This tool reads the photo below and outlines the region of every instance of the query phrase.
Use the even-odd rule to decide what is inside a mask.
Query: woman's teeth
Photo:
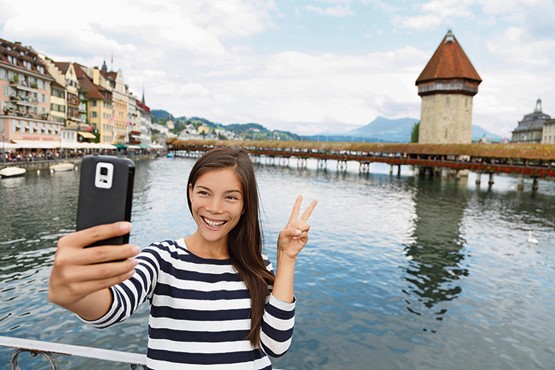
[[[213,227],[217,227],[220,226],[226,222],[224,221],[215,221],[204,218],[204,221],[209,225]]]

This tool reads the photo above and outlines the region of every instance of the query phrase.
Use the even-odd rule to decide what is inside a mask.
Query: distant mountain
[[[413,118],[390,119],[379,116],[367,125],[346,132],[345,136],[354,136],[368,138],[372,137],[382,139],[380,140],[391,142],[410,142],[411,133],[413,126],[420,120]]]
[[[174,118],[172,114],[164,110],[157,110],[153,109],[152,111],[151,109],[151,113],[153,121],[157,121],[161,119],[167,119],[169,116],[171,119],[175,119]]]
[[[488,141],[493,142],[502,142],[504,138],[500,136],[492,133],[482,128],[483,127],[473,125],[472,128],[472,139],[473,141],[477,141],[485,137]]]
[[[169,118],[176,122],[176,130],[181,130],[183,125],[191,123],[198,125],[201,124],[214,128],[222,128],[233,132],[243,138],[257,140],[303,140],[318,141],[389,142],[396,142],[403,143],[410,142],[411,133],[414,125],[420,120],[412,118],[391,119],[379,116],[367,125],[343,132],[326,133],[322,133],[315,135],[305,135],[301,136],[288,131],[274,130],[269,130],[259,123],[234,123],[227,125],[216,123],[201,117],[175,117],[170,113],[164,110],[151,110],[153,121],[164,123]],[[472,125],[472,140],[477,141],[484,138],[491,142],[501,142],[503,138],[484,129],[478,126]]]
[[[410,142],[411,133],[413,127],[419,120],[415,118],[390,119],[379,116],[368,124],[364,126],[351,130],[341,134],[328,135],[324,134],[310,136],[311,139],[318,138],[319,141],[366,141],[389,142],[402,142],[400,143]],[[502,141],[502,137],[492,133],[478,126],[472,125],[472,140],[477,141],[485,137],[490,142]]]

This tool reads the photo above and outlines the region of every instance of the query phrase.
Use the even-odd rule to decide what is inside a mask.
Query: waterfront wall
[[[45,170],[49,170],[50,166],[59,163],[72,163],[76,165],[76,166],[80,166],[82,157],[77,158],[73,158],[50,160],[24,161],[12,162],[0,162],[0,169],[11,166],[24,168],[28,171]],[[128,157],[134,161],[139,161],[153,159],[157,157],[157,155],[151,154],[147,155],[138,155],[130,156]]]

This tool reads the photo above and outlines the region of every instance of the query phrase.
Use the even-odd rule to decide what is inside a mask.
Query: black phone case
[[[135,165],[133,161],[127,158],[122,158],[98,155],[90,155],[84,157],[81,164],[76,227],[77,231],[98,225],[112,223],[118,221],[131,221],[131,216]],[[109,163],[113,164],[113,168],[112,185],[110,189],[99,188],[95,184],[96,168],[99,162]],[[127,244],[129,241],[129,234],[126,235],[97,242],[89,246]]]

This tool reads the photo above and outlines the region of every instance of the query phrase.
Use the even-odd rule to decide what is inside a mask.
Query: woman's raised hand
[[[297,196],[290,218],[285,228],[280,231],[277,244],[278,246],[278,251],[282,252],[290,258],[295,258],[305,246],[308,241],[308,232],[310,228],[309,224],[307,222],[318,201],[313,199],[300,217],[299,217],[302,200],[302,196]]]

